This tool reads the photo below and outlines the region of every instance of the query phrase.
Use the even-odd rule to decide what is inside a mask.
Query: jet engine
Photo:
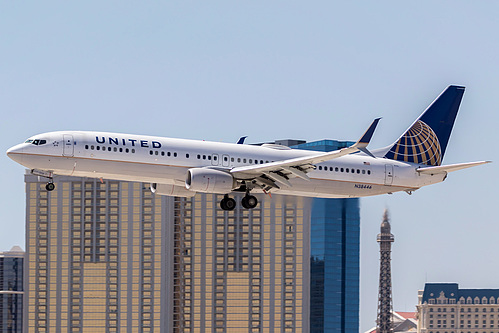
[[[150,185],[150,189],[152,193],[160,195],[164,195],[189,198],[195,196],[196,192],[188,190],[181,186],[172,185],[168,184],[163,184],[151,183]]]
[[[232,176],[232,175],[227,172],[219,170],[207,168],[193,168],[188,170],[187,178],[185,184],[185,186],[188,190],[196,192],[211,193],[226,194],[232,191],[232,189],[236,187],[236,182]]]

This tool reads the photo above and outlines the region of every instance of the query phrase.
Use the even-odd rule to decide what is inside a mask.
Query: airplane
[[[247,209],[255,208],[259,202],[252,192],[258,191],[288,195],[329,198],[344,198],[363,197],[404,191],[410,194],[421,187],[444,181],[449,172],[489,163],[484,161],[446,165],[441,164],[465,89],[461,86],[451,85],[446,88],[394,143],[387,147],[370,151],[367,148],[380,118],[374,120],[362,137],[352,146],[329,152],[306,151],[273,144],[252,145],[243,144],[244,138],[235,143],[226,143],[90,131],[62,131],[45,133],[33,136],[22,143],[8,149],[7,154],[11,159],[31,170],[32,174],[47,178],[46,191],[52,191],[56,187],[52,178],[56,175],[88,177],[150,183],[150,190],[155,194],[190,198],[197,193],[224,194],[219,206],[224,210],[233,210],[237,203],[229,194],[236,192],[245,193],[240,204]]]

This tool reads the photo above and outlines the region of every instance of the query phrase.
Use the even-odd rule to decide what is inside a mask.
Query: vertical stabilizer
[[[393,145],[384,157],[390,159],[434,166],[440,165],[442,161],[464,92],[465,87],[451,85],[444,90],[411,126]]]

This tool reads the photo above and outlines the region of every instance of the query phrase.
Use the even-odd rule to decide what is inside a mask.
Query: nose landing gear
[[[55,189],[55,185],[51,179],[46,185],[45,187],[48,192],[49,190],[49,192],[54,190]]]
[[[48,180],[48,182],[45,187],[48,192],[52,191],[55,189],[55,185],[53,182],[53,172],[49,171],[40,170],[36,169],[32,169],[31,172],[31,174],[41,177],[47,178]]]

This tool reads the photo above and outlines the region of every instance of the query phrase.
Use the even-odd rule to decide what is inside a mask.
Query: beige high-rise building
[[[50,193],[45,190],[45,180],[26,173],[26,205],[25,312],[24,322],[29,332],[303,332],[309,331],[310,245],[310,198],[259,196],[260,204],[253,210],[238,209],[231,212],[221,210],[218,204],[221,196],[200,194],[188,199],[153,195],[147,184],[68,177],[55,177],[56,189]]]

